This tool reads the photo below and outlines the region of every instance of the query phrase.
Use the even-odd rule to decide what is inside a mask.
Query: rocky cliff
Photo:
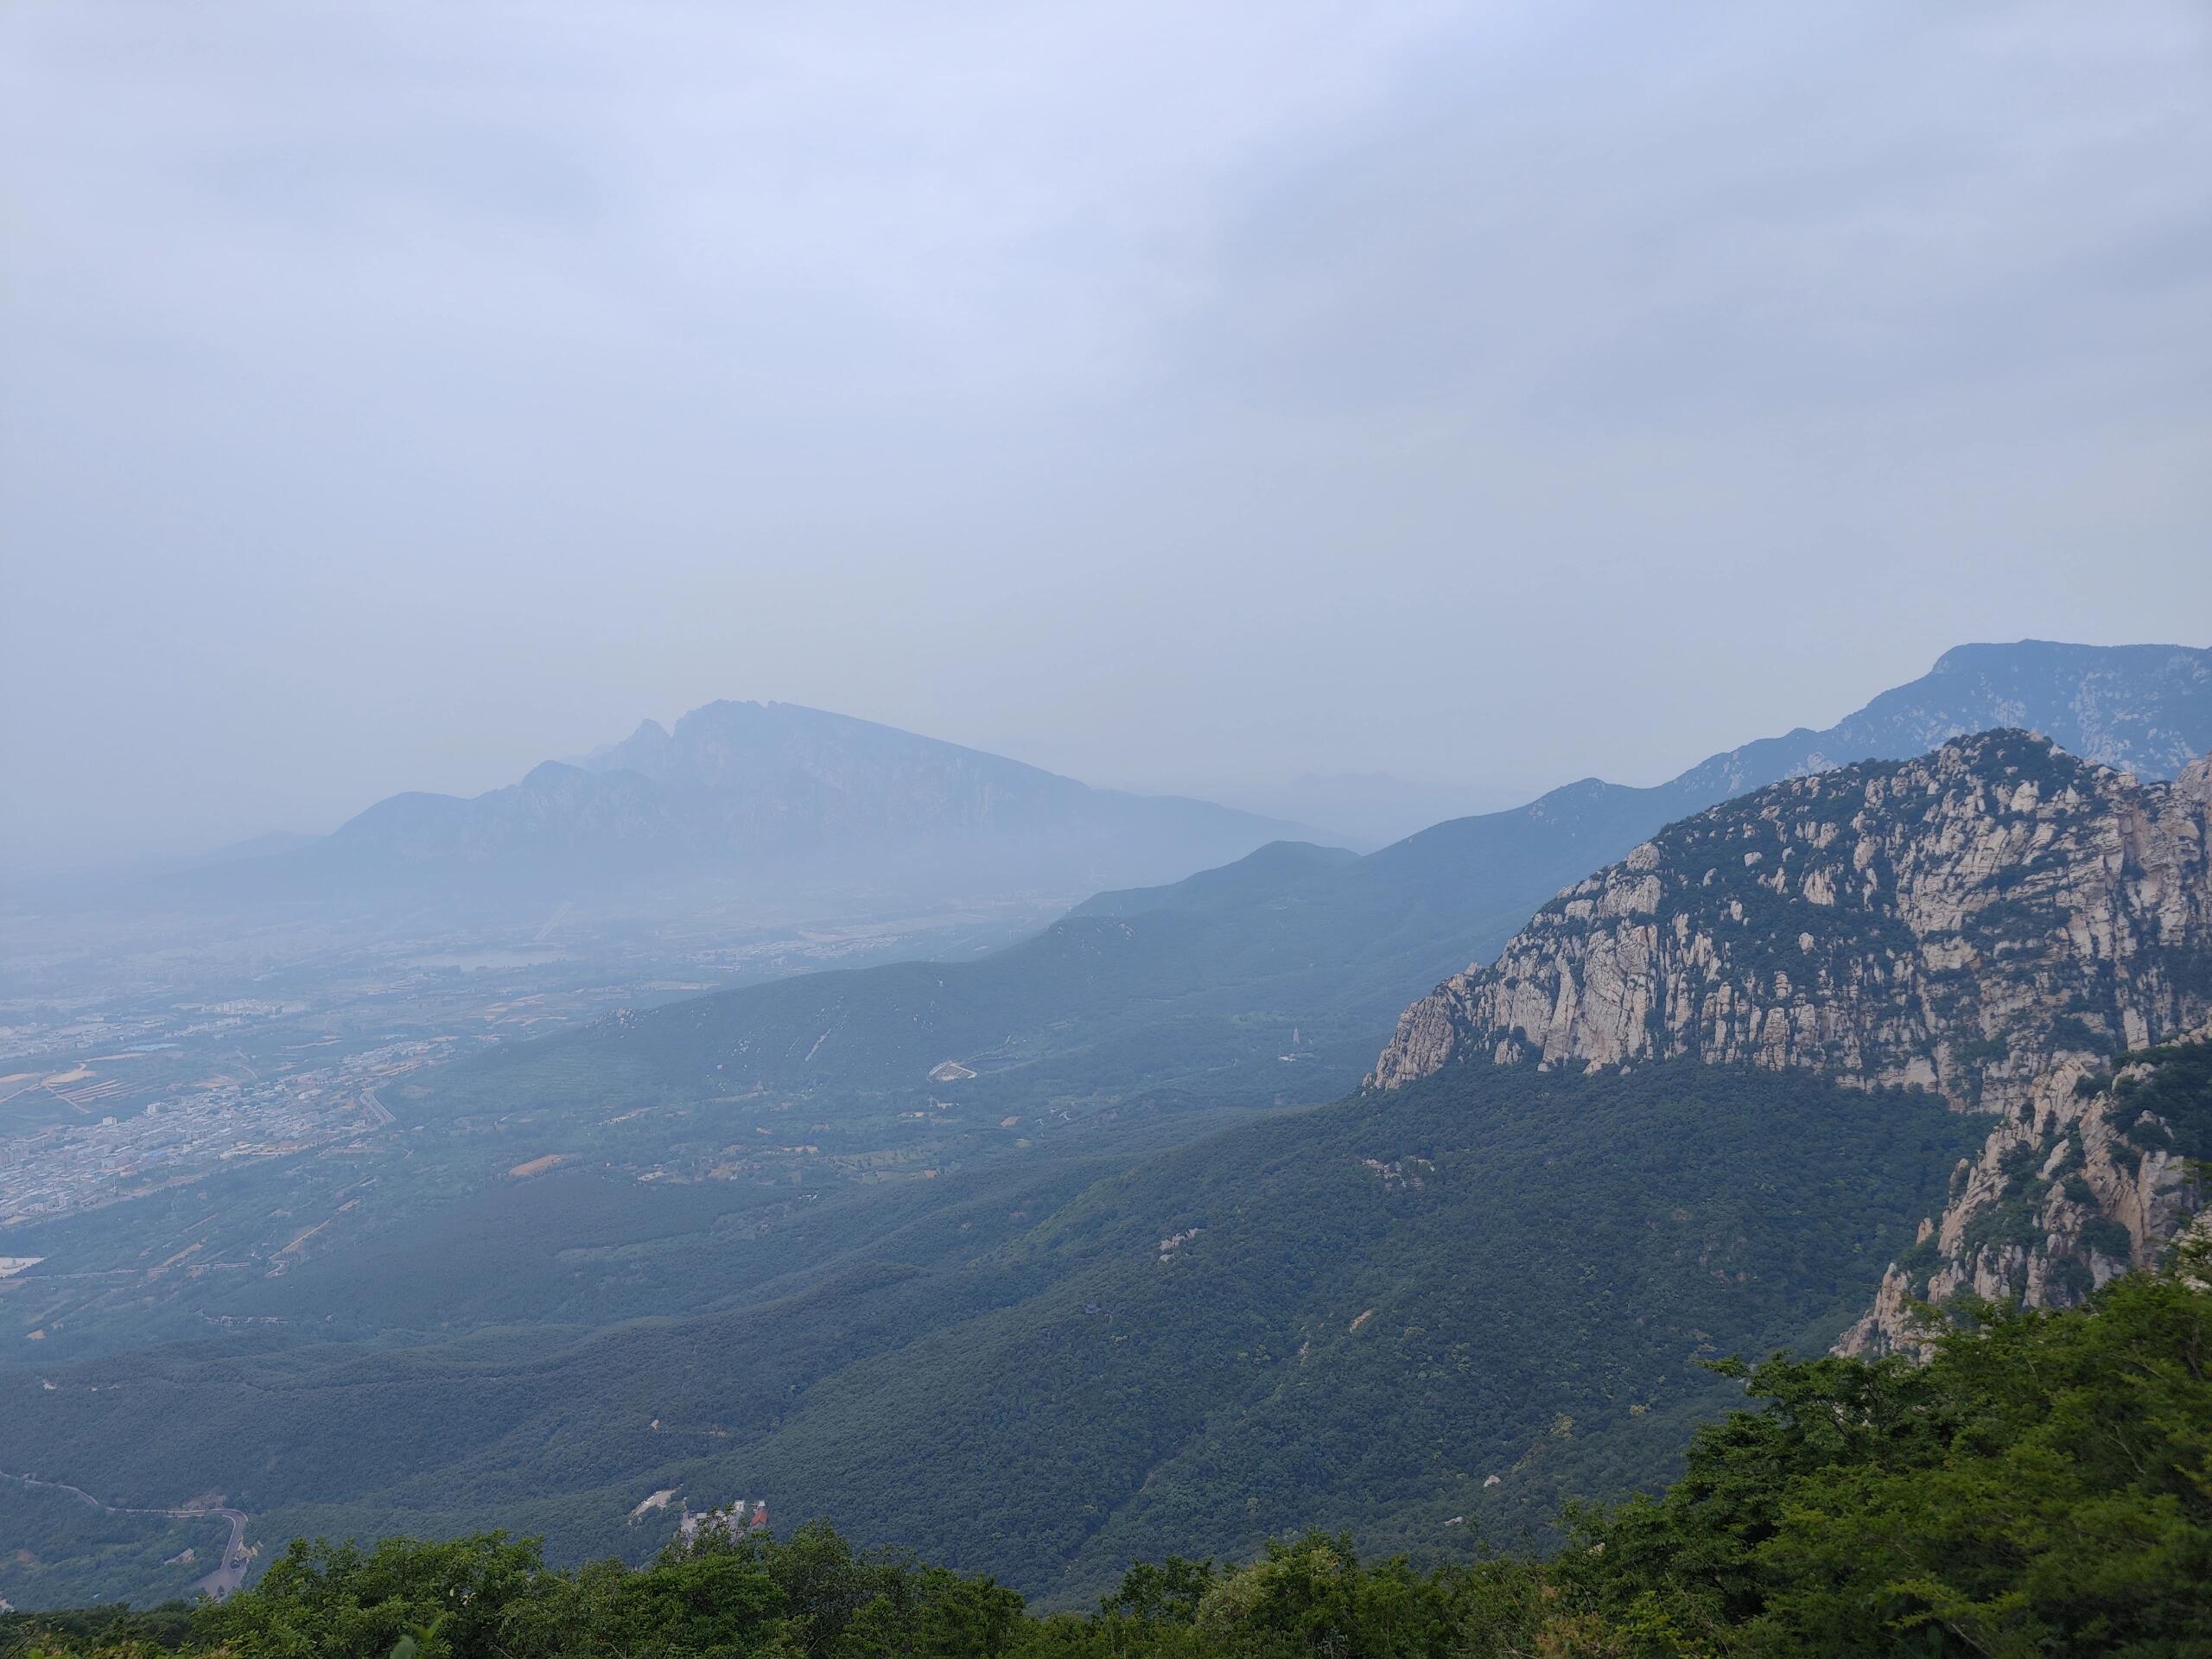
[[[1998,1116],[1983,1157],[1958,1172],[1950,1207],[1926,1228],[1921,1262],[1895,1268],[1882,1305],[1847,1339],[1861,1351],[1894,1344],[1910,1296],[1970,1287],[2056,1302],[2164,1240],[2193,1200],[2177,1160],[2163,1161],[2110,1127],[2126,1111],[2100,1077],[2111,1055],[2175,1039],[2212,1017],[2212,760],[2194,761],[2172,785],[2152,784],[2075,759],[2039,735],[2008,730],[1955,741],[1918,760],[1860,764],[1773,785],[1672,825],[1616,865],[1557,894],[1488,967],[1459,975],[1406,1011],[1369,1084],[1388,1090],[1460,1062],[1605,1068],[1669,1058],[1817,1069],[1863,1086],[1914,1085],[1939,1090],[1956,1109]],[[2029,1185],[2044,1210],[2023,1218]]]
[[[1874,1354],[1916,1346],[1916,1303],[1941,1303],[1961,1294],[2039,1306],[2069,1306],[2119,1273],[2152,1262],[2183,1230],[2202,1230],[2207,1222],[2199,1165],[2212,1128],[2212,1024],[2176,1043],[2127,1055],[2115,1072],[2102,1075],[2069,1065],[2053,1071],[2040,1111],[1999,1119],[1975,1160],[1961,1160],[1953,1173],[1950,1199],[1939,1216],[1923,1220],[1914,1250],[1888,1268],[1873,1305],[1836,1344],[1841,1352]]]

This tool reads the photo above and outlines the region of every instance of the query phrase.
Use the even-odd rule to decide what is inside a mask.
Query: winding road
[[[192,1589],[219,1600],[241,1586],[251,1560],[245,1548],[245,1532],[250,1516],[237,1510],[217,1507],[188,1507],[171,1509],[130,1508],[107,1504],[74,1485],[0,1471],[0,1478],[12,1479],[24,1485],[68,1493],[89,1505],[107,1513],[156,1516],[175,1519],[194,1519],[218,1516],[230,1522],[230,1536],[217,1567],[195,1582]]]

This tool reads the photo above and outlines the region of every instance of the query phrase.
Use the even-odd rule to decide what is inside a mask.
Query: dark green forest
[[[1177,1554],[1232,1559],[1314,1523],[1352,1529],[1364,1548],[1465,1558],[1480,1535],[1545,1540],[1566,1499],[1608,1500],[1669,1478],[1694,1427],[1728,1403],[1701,1358],[1824,1347],[1861,1307],[1981,1128],[1929,1096],[1685,1063],[1593,1077],[1481,1067],[1228,1131],[1123,1168],[1044,1164],[948,1178],[909,1207],[817,1205],[762,1232],[719,1221],[709,1189],[610,1185],[587,1173],[530,1184],[426,1230],[390,1255],[311,1264],[271,1286],[290,1331],[408,1325],[424,1283],[493,1322],[510,1309],[573,1306],[576,1326],[481,1325],[431,1343],[212,1341],[17,1377],[0,1407],[36,1425],[42,1457],[111,1502],[218,1489],[255,1517],[251,1536],[454,1535],[496,1526],[545,1538],[549,1560],[646,1559],[673,1528],[673,1510],[632,1522],[640,1498],[672,1487],[696,1510],[742,1494],[998,1579],[1055,1605],[1088,1604],[1133,1560]],[[620,1301],[703,1311],[597,1325],[590,1318]]]
[[[703,1534],[638,1571],[611,1560],[565,1572],[548,1568],[538,1541],[489,1533],[444,1541],[294,1542],[256,1586],[218,1605],[9,1617],[0,1622],[0,1652],[143,1658],[169,1651],[249,1659],[1667,1659],[2088,1655],[2190,1659],[2212,1647],[2212,1249],[2196,1244],[2161,1271],[2117,1279],[2082,1308],[2037,1313],[1971,1304],[1953,1309],[1929,1359],[1719,1361],[1713,1374],[1754,1401],[1696,1433],[1681,1476],[1655,1496],[1563,1514],[1559,1548],[1546,1553],[1481,1548],[1462,1560],[1421,1569],[1402,1556],[1363,1560],[1347,1536],[1309,1530],[1231,1560],[1175,1558],[1130,1567],[1088,1612],[1036,1615],[1004,1585],[895,1549],[855,1550],[826,1524],[806,1524],[788,1535]]]

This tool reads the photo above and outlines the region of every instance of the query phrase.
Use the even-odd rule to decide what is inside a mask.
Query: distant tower
[[[769,1524],[767,1506],[764,1499],[755,1503],[750,1524],[752,1530],[766,1530]]]

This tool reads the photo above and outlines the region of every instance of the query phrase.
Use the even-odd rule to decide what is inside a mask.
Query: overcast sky
[[[15,0],[0,12],[0,541],[4,851],[22,863],[206,844],[276,825],[317,830],[401,787],[474,792],[716,696],[797,700],[1000,751],[1098,782],[1231,794],[1299,772],[1381,772],[1522,794],[1587,772],[1645,783],[1751,736],[1833,719],[1969,639],[2212,639],[2212,10],[2176,3],[1239,4],[137,3]]]

